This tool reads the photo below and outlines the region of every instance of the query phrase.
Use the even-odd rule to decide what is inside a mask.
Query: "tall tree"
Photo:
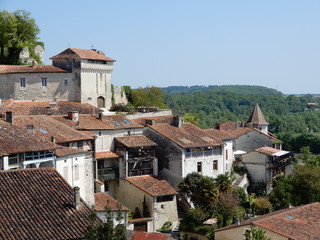
[[[11,13],[4,10],[0,12],[0,64],[21,64],[19,57],[21,51],[24,47],[28,48],[31,54],[33,54],[33,50],[36,45],[43,43],[38,42],[38,35],[40,32],[40,30],[36,23],[34,19],[30,17],[30,13],[24,10],[18,10]],[[38,63],[41,63],[39,57],[32,55],[32,57],[36,59]]]
[[[133,105],[139,107],[139,106],[156,107],[161,108],[165,108],[166,106],[164,103],[164,98],[163,93],[161,88],[155,87],[148,87],[144,88],[139,88],[132,91],[132,99]]]

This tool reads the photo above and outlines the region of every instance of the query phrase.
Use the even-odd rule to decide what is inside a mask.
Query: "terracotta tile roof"
[[[62,147],[49,141],[42,137],[33,135],[26,130],[2,121],[0,121],[0,154],[2,155],[18,153],[38,151],[49,150],[53,150]]]
[[[132,119],[132,121],[144,126],[146,125],[146,121],[149,120],[154,121],[154,123],[168,123],[172,124],[173,123],[174,115],[167,115],[169,116],[152,117],[142,118]]]
[[[50,58],[51,59],[81,59],[96,60],[100,60],[113,62],[117,61],[93,50],[84,49],[72,48],[68,48],[62,52]]]
[[[263,125],[267,125],[269,124],[265,119],[259,106],[258,103],[257,103],[252,112],[248,120],[247,119],[246,125],[251,125],[256,124]]]
[[[216,145],[224,145],[224,142],[218,139],[215,139],[212,135],[190,123],[183,123],[181,127],[176,127],[170,124],[164,123],[159,123],[161,124],[156,124],[149,127],[170,140],[178,145],[183,148],[194,147],[198,147]]]
[[[128,239],[131,240],[135,239],[142,240],[169,240],[171,239],[171,235],[169,234],[160,233],[154,232],[150,233],[139,231],[134,231],[134,233],[133,238]]]
[[[217,128],[220,130],[231,131],[232,131],[240,127],[243,127],[244,124],[241,122],[233,122],[230,121],[226,122],[218,124]]]
[[[31,115],[65,115],[71,111],[76,111],[80,114],[97,114],[103,111],[87,103],[83,103],[68,101],[35,101],[21,102],[10,100],[6,100],[8,101],[3,102],[0,108],[2,115],[7,111],[12,111],[14,116]]]
[[[95,153],[96,159],[101,159],[116,158],[122,157],[122,155],[117,153],[113,151],[105,151],[101,152],[97,152]]]
[[[233,225],[215,230],[216,231],[221,231],[246,225],[251,225],[266,229],[273,232],[286,237],[293,240],[314,240],[319,239],[320,233],[320,203],[318,202],[300,206],[292,208],[288,208],[254,218],[244,221],[238,225]]]
[[[96,115],[86,114],[81,114],[83,115],[79,115],[79,121],[75,122],[71,120],[64,116],[60,116],[54,117],[58,120],[62,122],[79,130],[89,130],[87,131],[96,130],[106,130],[127,129],[138,128],[142,128],[144,127],[127,119],[125,116],[121,115],[114,115],[102,116],[102,117],[101,121]]]
[[[177,194],[176,190],[165,180],[160,177],[158,177],[146,175],[147,176],[138,176],[125,178],[125,180],[134,185],[138,188],[145,192],[154,197],[160,196]]]
[[[124,137],[115,137],[115,140],[120,143],[127,147],[134,147],[151,146],[156,146],[157,144],[145,136],[128,136]]]
[[[0,65],[0,74],[4,74],[23,73],[67,73],[69,72],[65,70],[52,65],[34,65],[36,66],[28,65]]]
[[[235,137],[229,132],[224,130],[212,129],[204,129],[204,131],[212,135],[214,138],[222,140],[232,139]]]
[[[62,147],[62,148],[56,150],[56,154],[58,157],[70,155],[81,153],[88,153],[88,151],[82,149],[70,148],[66,147]]]
[[[121,204],[116,200],[107,194],[108,193],[98,192],[100,193],[95,193],[95,210],[98,211],[106,211],[105,207],[108,205],[112,211],[118,211],[120,205],[120,210],[129,211],[129,209]]]
[[[71,127],[66,125],[52,117],[48,116],[21,116],[14,118],[14,125],[18,126],[21,128],[27,129],[27,126],[33,125],[34,129],[34,133],[37,135],[41,135],[49,141],[51,141],[54,136],[56,143],[64,143],[68,142],[77,141],[94,140],[94,137],[90,136],[79,131]]]
[[[77,211],[72,205],[73,201],[73,192],[71,187],[57,171],[53,169],[48,169],[41,168],[37,169],[27,169],[4,171],[0,171],[0,230],[0,238],[8,240],[31,239],[83,239],[87,227],[89,223],[90,208],[81,199],[80,207]]]
[[[256,152],[262,153],[268,156],[273,156],[282,152],[286,152],[285,151],[274,148],[268,147],[263,147],[253,150]]]

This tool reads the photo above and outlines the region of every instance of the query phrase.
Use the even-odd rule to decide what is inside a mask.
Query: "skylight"
[[[132,122],[128,120],[123,120],[124,123],[130,124]]]
[[[38,130],[44,134],[48,134],[48,132],[46,130],[39,128],[40,129]]]
[[[296,218],[295,217],[288,215],[284,216],[292,220]]]

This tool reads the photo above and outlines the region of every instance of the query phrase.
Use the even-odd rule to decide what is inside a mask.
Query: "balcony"
[[[39,168],[40,164],[46,162],[52,162],[52,166],[54,166],[55,157],[53,153],[48,151],[43,151],[39,152],[35,152],[25,153],[23,157],[23,161],[22,162],[23,168],[25,168],[29,165],[32,166],[33,164],[37,167],[35,168]]]
[[[185,152],[185,158],[199,158],[210,157],[214,156],[221,155],[221,150],[204,150],[202,151],[197,151]]]
[[[104,181],[117,179],[118,177],[119,168],[117,167],[109,167],[111,168],[98,169],[98,176],[99,180]]]

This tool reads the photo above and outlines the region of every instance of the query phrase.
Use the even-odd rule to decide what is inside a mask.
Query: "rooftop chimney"
[[[36,65],[36,63],[34,59],[32,62],[32,67],[35,67]]]
[[[51,142],[55,143],[56,141],[54,136],[51,136]]]
[[[5,121],[11,124],[13,124],[13,112],[6,112],[5,115]]]
[[[155,124],[155,121],[151,119],[146,119],[145,122],[146,125],[151,125],[151,126]]]
[[[181,128],[183,121],[184,123],[182,116],[178,115],[175,115],[173,119],[173,125],[179,128]]]
[[[73,189],[73,207],[77,210],[79,209],[80,205],[80,188],[77,186],[76,185]]]
[[[101,120],[102,120],[102,118],[103,114],[101,113],[98,114],[98,119]]]
[[[32,125],[27,125],[27,128],[28,132],[33,134],[34,132],[34,126]]]
[[[76,122],[80,121],[79,120],[78,113],[77,111],[71,111],[69,112],[68,113],[68,118],[73,121]]]

